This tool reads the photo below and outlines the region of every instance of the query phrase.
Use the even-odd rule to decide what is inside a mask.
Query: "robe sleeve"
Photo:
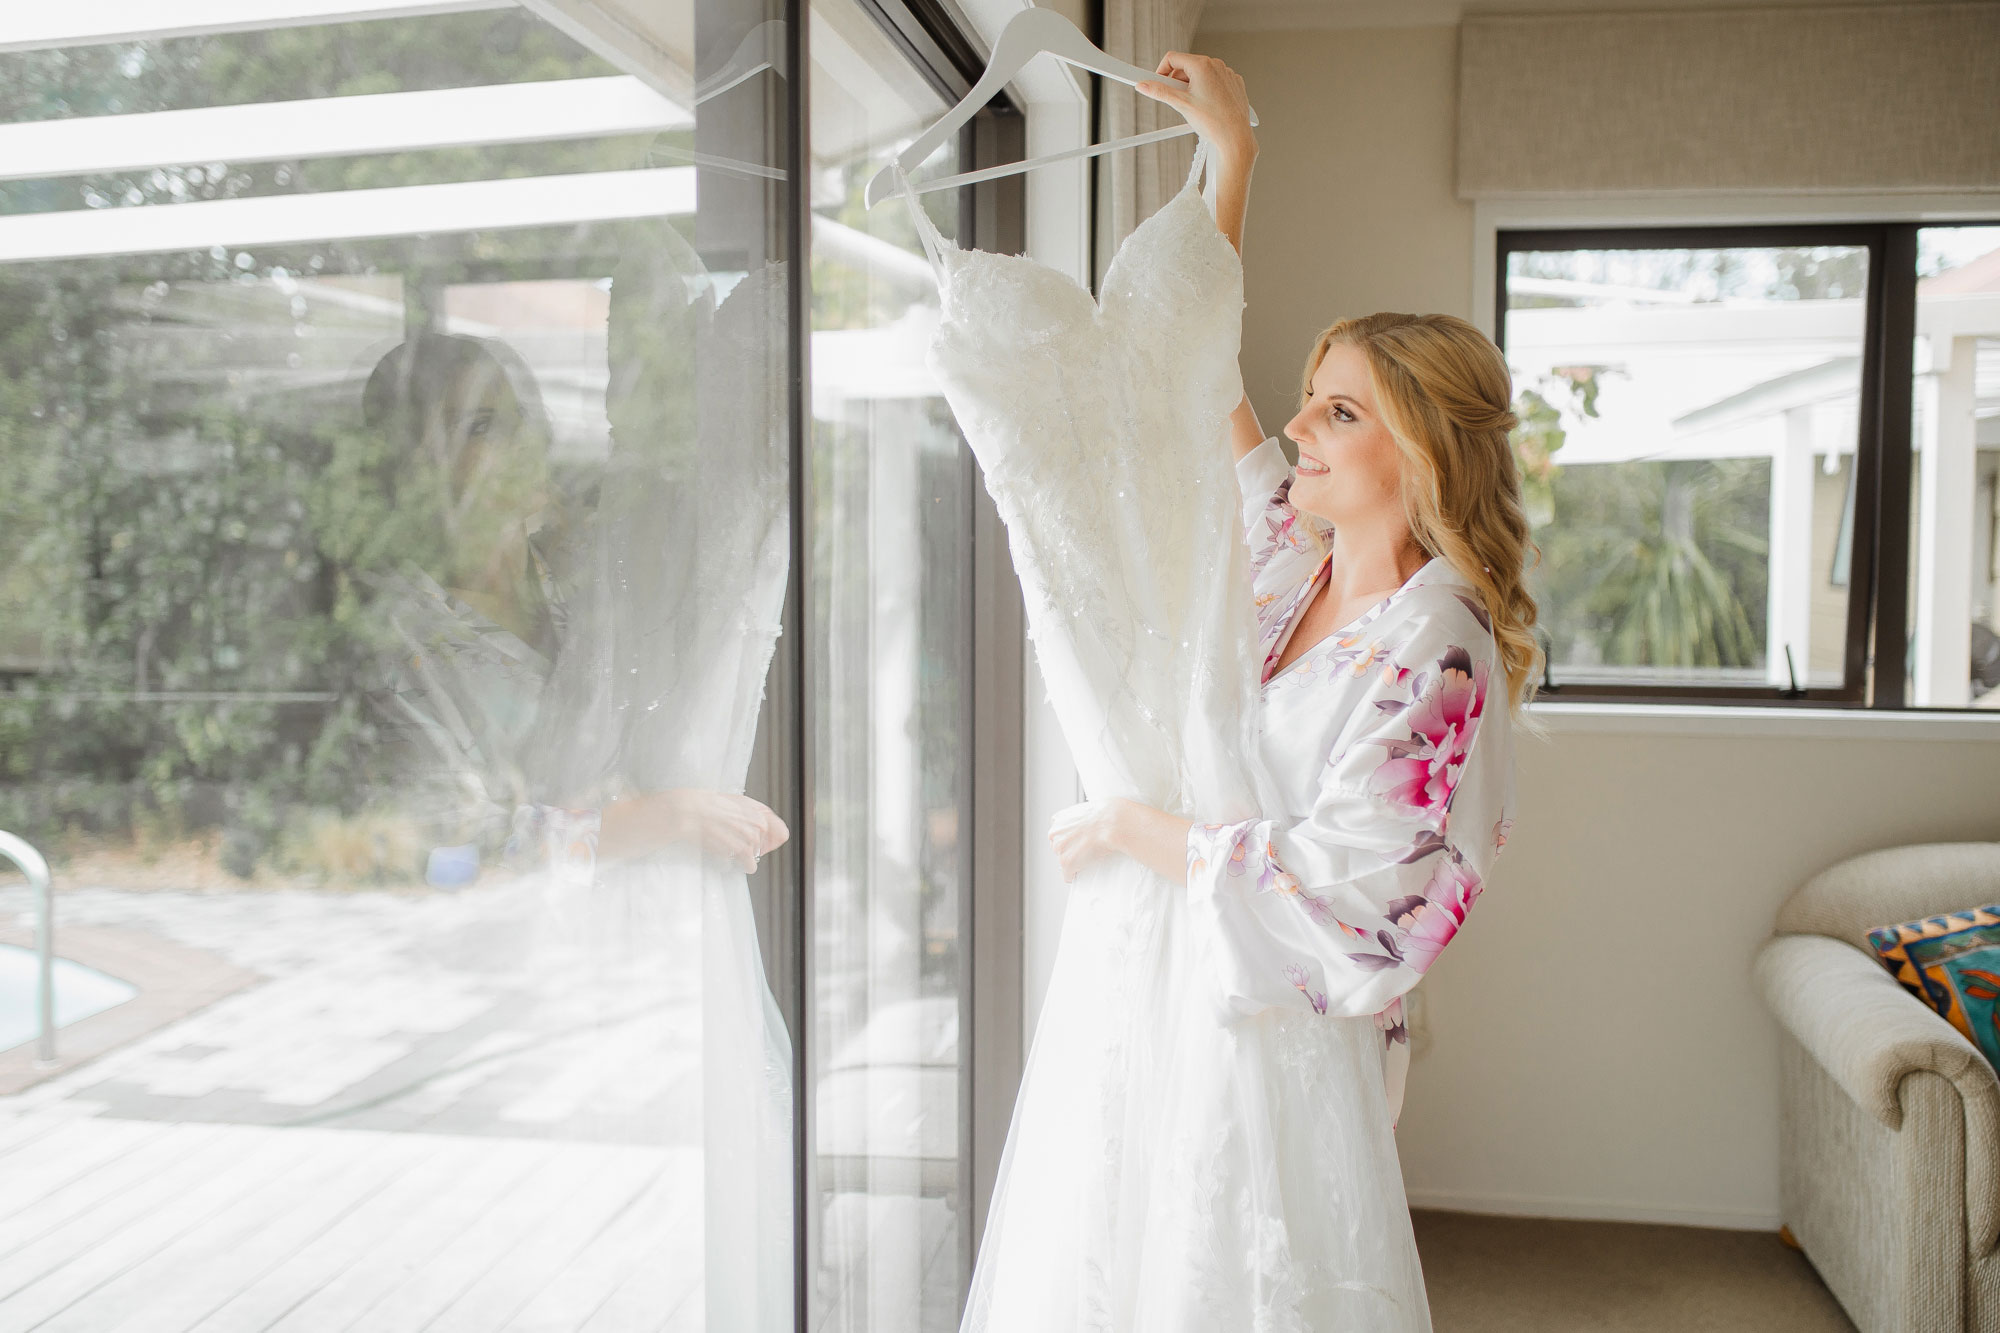
[[[1294,585],[1319,559],[1326,547],[1327,533],[1320,521],[1299,511],[1289,499],[1294,474],[1274,436],[1265,440],[1236,463],[1245,539],[1251,552],[1250,569],[1253,583],[1260,588]]]
[[[1387,627],[1360,662],[1372,679],[1364,695],[1342,691],[1342,705],[1354,709],[1323,766],[1311,814],[1302,820],[1263,818],[1191,826],[1186,847],[1190,901],[1224,1012],[1241,1016],[1283,1005],[1346,1018],[1377,1014],[1415,985],[1464,922],[1504,841],[1513,775],[1504,680],[1489,631],[1458,597]]]
[[[546,871],[561,890],[578,891],[588,888],[596,879],[597,846],[603,820],[600,808],[570,808],[532,802],[515,807],[505,858],[525,866]]]
[[[1255,545],[1259,527],[1268,512],[1281,498],[1276,494],[1290,478],[1291,472],[1276,437],[1269,437],[1237,461],[1235,467],[1242,500],[1242,519],[1246,537]]]

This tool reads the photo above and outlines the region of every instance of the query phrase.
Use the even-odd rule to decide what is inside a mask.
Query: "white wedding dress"
[[[1427,1330],[1429,1321],[1383,1086],[1382,1037],[1371,1017],[1326,1016],[1303,1004],[1246,1002],[1200,895],[1120,856],[1085,869],[1073,886],[1053,976],[1031,1049],[964,1317],[964,1333],[1312,1333]],[[1100,304],[1070,279],[1025,258],[961,251],[942,240],[910,198],[944,293],[930,360],[1006,524],[1041,672],[1090,798],[1125,797],[1203,822],[1247,820],[1288,806],[1255,762],[1261,652],[1226,421],[1242,393],[1237,365],[1243,297],[1240,261],[1196,190],[1204,149],[1184,189],[1128,238],[1108,272]]]

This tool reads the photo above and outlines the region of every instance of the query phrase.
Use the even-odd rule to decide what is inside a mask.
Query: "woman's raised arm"
[[[1266,439],[1247,393],[1230,417],[1231,438],[1235,460],[1240,461]]]
[[[1210,145],[1215,183],[1215,216],[1218,227],[1241,254],[1250,180],[1258,149],[1242,78],[1218,59],[1181,52],[1168,52],[1156,72],[1186,81],[1186,90],[1169,83],[1141,83],[1137,90],[1182,112]],[[1247,396],[1231,416],[1231,440],[1238,461],[1262,442],[1264,436]]]
[[[1186,88],[1167,82],[1137,84],[1138,92],[1180,110],[1210,147],[1215,181],[1215,217],[1219,228],[1241,254],[1250,179],[1258,149],[1243,79],[1219,59],[1187,53],[1170,51],[1161,61],[1158,74],[1185,81]]]

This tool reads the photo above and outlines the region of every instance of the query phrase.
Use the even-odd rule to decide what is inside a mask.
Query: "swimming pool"
[[[0,943],[0,1052],[35,1040],[40,1025],[37,1003],[38,957],[33,949]],[[58,1029],[126,1002],[137,994],[137,988],[129,983],[59,956],[54,962],[52,980]]]

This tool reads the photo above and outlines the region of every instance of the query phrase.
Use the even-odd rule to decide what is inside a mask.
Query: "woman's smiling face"
[[[1298,446],[1299,460],[1289,498],[1297,508],[1337,525],[1364,515],[1401,512],[1402,459],[1393,436],[1381,418],[1365,353],[1357,346],[1339,343],[1330,345],[1312,377],[1308,395],[1299,413],[1285,426],[1284,434]]]

